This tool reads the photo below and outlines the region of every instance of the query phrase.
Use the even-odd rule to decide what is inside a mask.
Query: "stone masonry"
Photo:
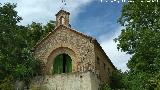
[[[81,73],[71,73],[67,74],[53,75],[41,76],[39,76],[35,78],[32,81],[30,88],[30,90],[99,90],[100,88],[99,82],[100,84],[100,82],[93,73],[89,72],[83,72]]]
[[[52,76],[52,71],[55,57],[58,55],[63,54],[67,54],[71,57],[72,61],[72,73],[80,73],[89,71],[93,73],[95,77],[99,79],[101,84],[104,83],[108,83],[110,82],[109,77],[115,69],[114,65],[112,63],[108,57],[105,53],[100,45],[95,38],[85,35],[71,28],[70,29],[69,20],[69,12],[63,11],[65,10],[60,10],[56,15],[56,28],[52,33],[51,31],[48,35],[35,45],[34,50],[34,56],[38,59],[39,59],[42,65],[42,75],[46,77],[50,77],[50,75],[53,78],[47,78],[53,80],[57,80],[59,78],[53,79],[54,75]],[[57,90],[73,90],[71,89],[54,89]],[[75,82],[73,81],[72,83],[81,83],[75,80]],[[95,90],[93,89],[81,89],[84,90]],[[69,80],[74,80],[71,77],[70,79],[66,79]],[[65,20],[63,21],[62,22],[62,17]],[[66,75],[64,75],[64,77],[69,77]],[[75,90],[81,90],[79,89],[72,89]],[[58,77],[60,76],[56,76],[54,77]],[[97,83],[97,81],[94,82]],[[51,90],[53,89],[48,89]]]

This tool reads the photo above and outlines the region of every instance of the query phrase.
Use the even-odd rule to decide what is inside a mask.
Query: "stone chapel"
[[[41,63],[41,71],[42,75],[34,78],[31,83],[30,89],[33,90],[99,90],[101,85],[105,83],[110,83],[110,79],[109,77],[116,68],[114,66],[111,61],[95,38],[92,37],[81,33],[71,28],[71,26],[69,23],[69,17],[70,13],[64,10],[60,10],[56,15],[56,28],[34,46],[34,55]]]

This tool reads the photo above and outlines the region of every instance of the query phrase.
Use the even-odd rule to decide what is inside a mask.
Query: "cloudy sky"
[[[123,52],[118,51],[116,45],[116,43],[112,40],[117,37],[119,36],[122,28],[117,22],[118,17],[120,16],[121,12],[122,3],[119,3],[115,2],[111,3],[110,1],[106,2],[106,0],[66,0],[67,4],[66,6],[65,6],[61,4],[62,0],[27,0],[0,0],[0,3],[7,3],[5,2],[17,3],[17,7],[16,10],[18,11],[18,15],[22,17],[23,19],[20,24],[25,25],[33,23],[31,22],[33,21],[45,24],[46,23],[50,20],[55,20],[55,14],[60,10],[62,6],[68,11],[71,13],[70,20],[71,18],[70,22],[73,28],[81,32],[91,36],[97,38],[102,47],[113,63],[117,68],[122,70],[123,71],[127,70],[126,62],[130,59],[130,55],[127,55]]]

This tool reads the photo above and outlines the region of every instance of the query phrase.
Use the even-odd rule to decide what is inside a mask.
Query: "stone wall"
[[[96,68],[96,73],[100,74],[98,75],[100,79],[102,82],[103,83],[107,83],[105,82],[109,83],[110,79],[109,78],[110,74],[111,76],[113,71],[114,71],[114,67],[113,67],[111,62],[110,61],[108,57],[101,48],[101,46],[95,44],[95,53],[96,53],[95,57],[96,63],[95,61],[96,65],[95,64]]]
[[[68,26],[69,26],[69,17],[70,13],[63,10],[60,10],[56,15],[56,27],[57,27],[63,24],[63,25]],[[62,16],[64,19],[64,23],[62,23],[61,18],[62,20]]]
[[[104,83],[108,82],[109,84],[109,77],[112,73],[115,68],[111,62],[108,57],[104,52],[100,45],[99,44],[94,42],[93,38],[89,38],[89,37],[82,34],[69,28],[62,25],[61,25],[51,33],[38,44],[35,49],[35,57],[39,59],[43,64],[44,65],[43,70],[44,75],[51,75],[53,63],[56,56],[63,53],[67,54],[71,57],[72,61],[72,71],[75,72],[82,72],[87,71],[89,70],[93,72],[97,75],[99,76],[99,77],[103,84]],[[99,58],[99,61],[97,61],[97,58]]]
[[[31,83],[30,90],[99,90],[100,86],[100,82],[98,78],[93,73],[88,71],[89,72],[78,73],[62,74],[51,76],[53,75],[42,76],[38,76],[33,79]]]
[[[69,54],[72,59],[72,66],[73,64],[72,71],[75,72],[81,72],[89,70],[91,70],[93,73],[95,69],[95,61],[94,44],[90,41],[93,41],[89,38],[87,38],[81,35],[75,31],[62,25],[63,26],[60,26],[54,31],[47,36],[48,37],[44,39],[40,42],[42,43],[37,44],[35,50],[35,57],[42,61],[45,67],[43,70],[44,73],[51,73],[49,72],[52,66],[54,58],[53,56],[55,56],[61,53],[64,53]],[[53,51],[58,50],[55,52]]]

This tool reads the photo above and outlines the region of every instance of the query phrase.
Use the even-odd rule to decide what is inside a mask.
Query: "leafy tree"
[[[48,32],[52,32],[53,31],[55,27],[55,23],[57,22],[50,20],[44,27],[44,32],[43,37],[47,35],[45,34],[48,34]]]
[[[32,24],[30,25],[28,25],[27,36],[26,40],[28,40],[30,48],[32,48],[37,42],[48,34],[48,33],[53,31],[55,27],[55,21],[50,20],[46,25],[42,25],[41,23],[32,22]]]
[[[151,81],[155,81],[160,72],[160,3],[158,2],[147,2],[147,0],[143,0],[143,4],[140,0],[131,0],[135,2],[133,3],[127,3],[123,5],[121,17],[119,19],[119,23],[126,28],[122,30],[122,31],[120,36],[114,40],[118,42],[119,42],[118,47],[120,50],[132,55],[132,57],[129,61],[127,65],[130,70],[128,73],[126,80],[125,78],[126,81],[129,85],[128,89],[133,90],[150,90],[154,89],[159,86],[159,81],[155,84],[157,85],[151,83]]]
[[[41,37],[43,33],[43,29],[42,24],[34,22],[33,21],[31,25],[28,25],[27,36],[28,39],[27,39],[30,45],[29,45],[31,49],[35,44],[36,44]]]
[[[5,3],[4,5],[0,4],[0,89],[5,90],[6,90],[5,86],[6,87],[11,87],[15,80],[20,80],[24,81],[28,83],[30,79],[34,76],[39,74],[40,67],[40,63],[34,58],[32,54],[31,49],[36,43],[40,39],[42,38],[47,34],[54,29],[54,23],[55,22],[51,21],[45,26],[46,25],[43,26],[42,24],[33,22],[31,25],[25,26],[17,25],[17,23],[19,23],[22,18],[17,15],[17,11],[15,11],[16,5],[16,4]],[[8,90],[12,90],[10,89],[8,89]]]
[[[101,86],[100,90],[112,90],[110,86],[107,84],[105,84]]]
[[[9,77],[5,77],[5,78],[1,84],[0,85],[0,89],[3,90],[14,90],[13,77],[11,76],[7,76]]]
[[[3,73],[1,79],[3,79],[7,76],[13,76],[14,79],[21,80],[28,80],[28,78],[32,77],[36,72],[38,64],[37,59],[36,61],[32,55],[32,54],[28,48],[28,46],[24,36],[23,35],[23,29],[26,28],[22,26],[18,26],[17,23],[20,22],[21,18],[21,17],[18,16],[16,11],[13,9],[17,6],[14,4],[7,3],[6,5],[5,3],[3,7],[1,4],[0,9],[0,29],[1,27],[0,34],[0,65],[1,69],[0,71]]]
[[[110,87],[115,90],[120,89],[124,89],[125,87],[125,82],[122,80],[126,80],[124,79],[125,77],[127,75],[119,70],[115,70],[117,71],[114,71],[110,77]]]

